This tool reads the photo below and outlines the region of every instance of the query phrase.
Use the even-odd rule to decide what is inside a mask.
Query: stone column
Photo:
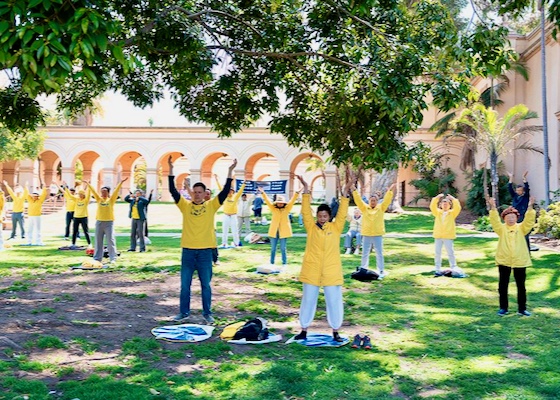
[[[39,186],[39,180],[35,178],[35,173],[34,175],[35,170],[34,161],[28,159],[20,161],[18,183],[23,186],[25,186],[27,182],[29,185],[28,190],[32,191]]]
[[[292,182],[290,178],[290,171],[288,170],[280,170],[279,173],[280,180],[285,180],[287,181],[286,188],[286,196],[289,197],[293,195],[292,188]]]
[[[324,172],[325,176],[325,202],[329,204],[331,199],[336,196],[336,171],[326,171]]]
[[[151,189],[155,190],[154,191],[154,195],[152,200],[155,201],[159,199],[158,182],[157,168],[146,168],[146,195],[148,195]]]
[[[75,172],[74,168],[70,167],[63,167],[62,166],[61,171],[62,182],[66,182],[66,183],[70,188],[75,187]]]
[[[133,178],[133,174],[132,174],[131,170],[122,170],[120,174],[120,179],[121,181],[128,177],[127,181],[123,183],[122,188],[121,186],[122,193],[129,193],[131,190],[132,186],[134,186],[134,182],[132,182]],[[116,181],[115,184],[117,183]]]

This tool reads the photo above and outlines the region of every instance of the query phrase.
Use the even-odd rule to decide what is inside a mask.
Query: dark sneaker
[[[531,312],[530,312],[526,310],[522,311],[519,311],[517,314],[521,316],[526,316],[528,317],[532,315]]]
[[[445,274],[441,271],[435,271],[434,274],[435,277],[439,277],[444,275]]]
[[[365,337],[364,335],[362,347],[367,350],[371,349],[372,345],[371,346],[371,341],[369,337],[369,336],[366,335]]]
[[[504,316],[508,314],[508,310],[504,309],[501,309],[496,313],[500,316]]]
[[[333,340],[340,343],[341,342],[345,341],[343,340],[345,339],[341,338],[338,332],[333,332]]]
[[[190,316],[188,313],[180,313],[173,317],[173,321],[178,322],[180,322],[188,320]]]
[[[353,348],[357,348],[361,347],[362,343],[362,339],[359,334],[356,334],[354,337],[354,339],[351,346]]]
[[[301,331],[301,332],[293,338],[296,340],[305,340],[307,336],[307,332],[305,331]]]
[[[215,320],[213,316],[211,315],[204,315],[203,317],[206,322],[207,323],[211,325],[214,324]]]
[[[126,251],[128,252],[135,252],[136,250],[131,248]]]
[[[530,246],[530,249],[528,249],[532,252],[535,251],[539,251],[539,247],[535,246]]]

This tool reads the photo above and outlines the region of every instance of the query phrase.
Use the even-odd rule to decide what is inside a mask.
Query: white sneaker
[[[355,255],[359,255],[360,253],[360,249],[358,248],[357,247],[354,253]]]
[[[378,270],[377,272],[379,276],[379,279],[383,279],[385,277],[389,274],[387,271],[380,271]]]
[[[345,253],[343,254],[347,255],[351,254],[351,248],[347,248]]]

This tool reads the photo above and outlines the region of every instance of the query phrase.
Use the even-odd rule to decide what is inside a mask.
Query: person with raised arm
[[[430,208],[432,214],[435,218],[434,222],[433,235],[435,242],[435,269],[434,276],[440,276],[444,274],[441,270],[442,262],[442,247],[445,246],[450,266],[452,271],[457,271],[458,268],[455,256],[453,244],[456,237],[456,226],[455,221],[461,210],[460,202],[456,198],[449,194],[445,195],[442,193],[431,199]]]
[[[41,220],[43,203],[45,202],[48,192],[46,187],[42,186],[41,193],[35,190],[31,194],[27,193],[28,211],[27,209],[28,223],[28,228],[27,245],[41,246],[43,245],[41,233]]]
[[[275,262],[276,251],[278,243],[280,243],[280,247],[283,268],[287,265],[287,238],[292,237],[292,231],[289,214],[299,195],[299,191],[296,191],[288,203],[283,195],[278,195],[274,201],[271,201],[264,191],[259,185],[258,190],[261,194],[264,202],[268,207],[272,215],[268,235],[270,237],[271,249],[270,263],[274,266]]]
[[[307,339],[307,330],[313,320],[315,315],[320,287],[323,287],[327,312],[327,320],[333,331],[333,340],[339,342],[343,341],[338,331],[343,321],[343,304],[342,293],[343,275],[339,249],[341,234],[344,228],[348,211],[350,182],[346,183],[342,191],[343,196],[340,200],[337,214],[333,220],[331,213],[331,207],[327,204],[318,205],[316,219],[314,219],[311,207],[311,197],[307,182],[299,174],[297,177],[303,186],[302,209],[303,221],[307,236],[306,245],[299,280],[303,285],[303,294],[300,307],[299,319],[301,327],[301,332],[295,336],[296,340]]]
[[[62,193],[65,201],[66,215],[66,219],[64,239],[66,240],[70,240],[70,229],[73,225],[73,221],[75,209],[76,197],[76,188],[71,188],[63,181],[62,184],[59,188],[60,192]]]
[[[91,247],[91,241],[89,233],[88,220],[88,208],[91,196],[91,192],[85,183],[86,190],[82,188],[78,189],[77,194],[75,197],[75,205],[73,219],[72,246],[75,247],[79,231],[80,226],[81,226],[85,237],[89,247]],[[65,195],[70,194],[69,190],[65,188]]]
[[[146,250],[144,235],[144,227],[146,220],[147,207],[149,203],[148,199],[143,196],[144,192],[140,189],[137,189],[134,193],[130,192],[124,199],[130,205],[129,210],[129,217],[131,221],[130,248],[126,251],[135,253],[137,244],[138,242],[140,246],[140,252],[145,252]]]
[[[231,228],[233,238],[232,247],[238,247],[240,243],[237,215],[238,209],[238,202],[244,190],[246,184],[244,181],[240,188],[237,192],[231,187],[226,199],[223,204],[222,234],[222,242],[221,247],[228,247],[228,242],[229,232]]]
[[[4,218],[4,214],[5,198],[3,190],[0,187],[0,251],[5,249],[4,248],[3,229]]]
[[[495,262],[498,267],[499,275],[499,307],[498,315],[501,316],[508,314],[508,288],[511,273],[513,273],[517,288],[518,314],[522,316],[530,316],[531,314],[527,309],[527,299],[525,283],[526,279],[526,269],[532,265],[530,254],[525,242],[525,236],[533,227],[536,217],[536,212],[533,208],[534,198],[530,196],[528,204],[529,209],[526,213],[523,221],[519,223],[520,214],[518,210],[511,206],[502,211],[501,215],[497,212],[495,200],[487,196],[486,200],[490,210],[490,222],[493,229],[499,238],[495,258]],[[501,222],[500,215],[504,222]]]
[[[214,323],[214,318],[211,311],[212,295],[211,285],[213,260],[213,251],[217,246],[216,235],[214,225],[215,214],[226,199],[231,187],[233,170],[237,164],[236,158],[229,167],[226,182],[220,193],[215,197],[209,200],[205,200],[206,194],[206,185],[200,181],[194,184],[192,190],[192,200],[187,200],[181,196],[176,187],[171,155],[168,159],[169,171],[169,190],[182,215],[181,256],[181,283],[179,313],[172,319],[178,322],[185,321],[190,317],[191,287],[193,274],[196,270],[200,281],[203,312],[203,319],[210,324]]]
[[[367,204],[361,198],[355,186],[351,187],[354,201],[362,213],[362,249],[361,268],[368,269],[369,265],[370,254],[373,248],[375,249],[377,270],[380,279],[383,279],[387,273],[385,270],[383,250],[383,236],[385,232],[384,214],[393,200],[393,190],[396,184],[391,184],[381,203],[379,203],[380,193],[372,193]]]
[[[26,190],[18,184],[13,190],[5,179],[3,182],[13,202],[12,209],[11,220],[12,218],[12,231],[11,235],[8,240],[15,238],[18,224],[19,224],[21,233],[21,239],[25,238],[24,217],[24,213],[25,199],[27,196]]]
[[[528,208],[528,205],[530,197],[530,189],[529,184],[527,180],[528,171],[525,171],[523,175],[523,184],[517,184],[514,188],[513,178],[513,174],[510,172],[508,172],[509,179],[508,184],[508,191],[512,199],[512,207],[516,209],[519,213],[519,222],[523,221]],[[538,250],[538,247],[531,247],[529,238],[530,232],[526,236],[526,244],[530,250]]]
[[[116,241],[114,231],[114,206],[117,200],[122,184],[128,180],[128,177],[118,183],[111,195],[111,189],[107,186],[103,186],[98,193],[87,181],[87,185],[91,194],[95,199],[97,203],[95,240],[94,253],[93,259],[101,263],[104,255],[104,237],[106,237],[110,263],[115,265],[117,257],[117,252]]]

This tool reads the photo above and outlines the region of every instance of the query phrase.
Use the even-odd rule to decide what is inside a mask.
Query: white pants
[[[342,326],[344,312],[343,308],[342,291],[342,286],[323,286],[324,291],[327,315],[327,320],[330,326],[333,330],[337,330]],[[301,327],[304,329],[308,328],[313,320],[315,315],[320,287],[314,285],[303,283],[303,296],[301,302],[299,318]]]
[[[445,246],[449,261],[451,269],[457,268],[456,258],[455,258],[453,245],[454,241],[453,239],[435,239],[435,271],[441,271],[442,261],[442,246]]]
[[[383,236],[362,236],[362,247],[361,268],[369,268],[369,264],[370,254],[373,249],[375,249],[376,257],[376,265],[379,272],[384,272],[383,240]]]
[[[28,216],[28,233],[27,231],[28,244],[38,245],[42,245],[41,232],[41,216]]]
[[[233,235],[233,240],[236,246],[240,243],[237,222],[237,215],[228,215],[224,214],[222,222],[222,245],[227,246],[228,244],[228,234],[231,227],[232,237]]]

